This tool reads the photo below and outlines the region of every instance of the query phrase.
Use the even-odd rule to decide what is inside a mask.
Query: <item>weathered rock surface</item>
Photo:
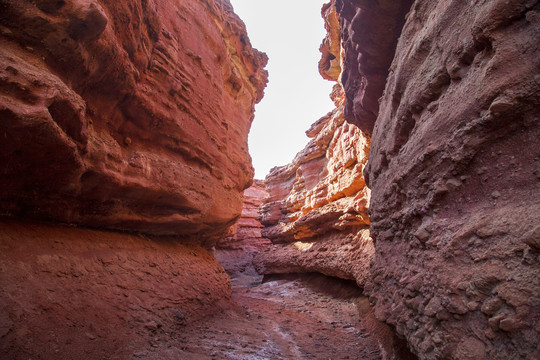
[[[378,1],[368,0],[332,0],[337,10],[341,29],[341,44],[343,51],[341,82],[346,93],[345,116],[348,121],[361,127],[366,133],[370,135],[378,114],[379,104],[379,99],[383,94],[390,65],[394,56],[396,44],[402,28],[406,14],[410,8],[412,0],[393,1],[389,0]]]
[[[261,99],[266,81],[266,56],[251,48],[243,24],[233,12],[229,2],[209,0],[191,1],[149,0],[136,3],[128,2],[85,0],[51,1],[7,0],[0,3],[0,159],[0,208],[3,215],[52,220],[83,225],[139,231],[154,234],[197,234],[205,237],[222,234],[240,214],[243,190],[250,185],[253,173],[247,147],[247,136],[253,115],[254,104]]]
[[[540,359],[540,249],[539,245],[540,203],[540,51],[539,47],[540,7],[537,1],[503,0],[474,2],[416,1],[408,16],[400,38],[373,133],[369,162],[365,173],[372,191],[370,212],[376,251],[371,280],[365,289],[375,303],[377,317],[392,324],[422,359]],[[349,93],[346,86],[347,97],[355,97],[357,92]]]
[[[346,279],[355,279],[362,287],[368,275],[369,264],[374,251],[368,230],[367,204],[369,200],[369,191],[365,186],[363,171],[369,150],[369,139],[355,126],[344,121],[343,102],[341,85],[337,84],[332,95],[336,105],[336,109],[314,123],[307,133],[311,140],[289,165],[272,169],[265,182],[269,197],[261,206],[261,223],[266,226],[261,233],[276,244],[255,256],[254,263],[255,267],[260,273],[269,274],[296,272],[317,272]]]
[[[143,236],[54,225],[0,220],[0,359],[128,359],[147,353],[149,348],[166,355],[167,347],[176,342],[184,326],[211,314],[232,307],[229,277],[207,250],[194,243],[180,244],[177,238]]]
[[[263,226],[258,219],[259,215],[258,211],[261,204],[268,195],[262,180],[254,180],[253,185],[244,191],[244,199],[242,211],[240,218],[236,224],[232,226],[229,230],[233,235],[227,236],[218,240],[215,247],[214,255],[231,276],[236,276],[241,274],[250,275],[256,274],[252,264],[254,254],[267,248],[271,243],[268,239],[264,238],[261,233]]]

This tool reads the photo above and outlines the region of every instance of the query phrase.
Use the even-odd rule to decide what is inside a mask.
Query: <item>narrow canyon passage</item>
[[[248,140],[257,104],[263,99],[271,68],[268,55],[252,47],[246,28],[228,0],[0,0],[0,329],[0,360],[238,359],[525,360],[540,360],[540,0],[486,0],[477,2],[430,0],[381,1],[331,0],[320,9],[327,35],[320,46],[319,74],[334,84],[330,97],[336,107],[306,130],[309,141],[289,164],[273,167],[264,180],[256,181]],[[300,44],[305,40],[292,28],[264,13],[276,23],[267,32],[278,40]],[[286,68],[306,66],[289,55]],[[289,30],[291,36],[275,37],[277,26]],[[288,82],[308,87],[292,74]]]
[[[358,359],[368,360],[385,359],[415,359],[408,351],[396,343],[389,328],[376,320],[367,300],[355,283],[315,274],[275,276],[263,281],[262,276],[242,275],[232,279],[233,299],[237,307],[223,313],[188,325],[177,339],[177,344],[160,344],[157,333],[156,346],[146,353],[140,353],[143,358],[158,359],[164,356],[191,359]]]

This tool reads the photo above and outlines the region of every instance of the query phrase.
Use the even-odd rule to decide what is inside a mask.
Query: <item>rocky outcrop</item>
[[[0,351],[2,359],[126,359],[144,357],[166,359],[183,346],[180,335],[186,325],[230,306],[231,289],[228,275],[207,250],[194,243],[179,243],[176,238],[146,236],[46,224],[0,220]]]
[[[227,1],[195,0],[106,1],[102,0],[0,0],[0,217],[0,358],[82,359],[173,358],[185,349],[178,335],[186,323],[232,308],[230,278],[208,249],[240,216],[243,190],[252,183],[253,171],[246,143],[256,101],[261,99],[266,81],[266,56],[251,48],[244,26]],[[108,231],[88,230],[95,226]]]
[[[383,94],[390,65],[394,56],[396,44],[405,19],[405,15],[409,10],[413,0],[392,1],[388,0],[379,1],[367,0],[332,0],[338,13],[339,23],[341,27],[341,44],[343,48],[343,53],[341,81],[346,94],[345,115],[348,121],[357,125],[370,135],[378,114],[379,104],[379,99]]]
[[[138,231],[153,234],[196,235],[205,238],[222,234],[240,215],[243,190],[251,184],[253,172],[247,146],[247,136],[253,116],[254,104],[261,99],[266,81],[266,56],[251,48],[243,24],[233,12],[229,2],[209,0],[189,1],[150,0],[141,2],[20,0],[0,2],[0,115],[3,121],[0,125],[0,208],[3,215],[59,221],[81,225]]]
[[[259,215],[258,211],[259,207],[268,194],[265,188],[263,181],[255,179],[253,185],[244,191],[243,197],[244,197],[242,212],[238,222],[229,229],[231,235],[219,239],[216,244],[214,254],[217,259],[231,276],[237,276],[241,274],[256,275],[252,262],[255,254],[265,249],[271,244],[269,240],[263,237],[261,233],[263,226],[258,219]]]
[[[539,45],[540,7],[537,1],[495,1],[477,2],[416,1],[408,16],[399,41],[374,130],[366,175],[372,194],[370,209],[371,230],[376,246],[376,254],[369,281],[365,289],[374,303],[378,318],[392,324],[422,359],[540,359],[538,340],[540,333],[540,248],[539,244],[540,204],[540,121],[538,113],[540,106]],[[345,88],[347,97],[357,97]]]
[[[344,100],[342,85],[337,82],[331,96],[337,106],[334,110],[313,124],[306,133],[311,139],[304,149],[297,155],[291,164],[272,169],[265,182],[269,196],[261,206],[261,222],[265,227],[261,233],[275,244],[255,257],[254,264],[258,272],[266,274],[301,272],[317,272],[346,279],[356,280],[359,285],[363,286],[369,274],[369,265],[373,252],[373,245],[369,235],[367,209],[369,190],[365,186],[363,172],[367,159],[370,139],[355,126],[346,122],[344,116]],[[323,78],[338,81],[341,69],[341,50],[339,46],[339,25],[334,3],[323,6],[322,13],[325,19],[328,35],[321,46],[322,58],[319,64],[319,69]]]

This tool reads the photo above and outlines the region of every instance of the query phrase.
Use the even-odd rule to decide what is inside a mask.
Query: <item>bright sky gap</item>
[[[294,157],[309,142],[305,132],[311,124],[333,109],[334,105],[329,97],[333,83],[324,79],[319,75],[317,65],[320,58],[319,47],[326,33],[320,11],[322,6],[328,0],[230,0],[235,11],[245,23],[252,45],[259,50],[265,52],[270,58],[267,68],[269,72],[269,83],[265,91],[265,97],[256,107],[255,117],[249,137],[249,147],[255,169],[255,178],[264,179],[271,167],[289,164]]]

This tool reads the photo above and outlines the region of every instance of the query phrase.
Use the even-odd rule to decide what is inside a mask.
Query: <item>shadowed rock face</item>
[[[365,172],[372,194],[370,209],[371,233],[376,245],[376,254],[366,291],[374,302],[378,318],[392,324],[422,359],[535,359],[540,357],[538,341],[540,330],[540,232],[540,117],[540,52],[539,47],[540,8],[537,1],[497,1],[474,2],[416,1],[407,17],[390,71],[373,134],[368,165]],[[346,97],[355,97],[357,93],[348,93]]]
[[[383,93],[389,68],[394,56],[396,44],[405,19],[405,15],[409,10],[413,0],[394,1],[390,0],[334,0],[341,28],[341,44],[343,51],[341,82],[346,93],[345,110],[345,117],[347,121],[357,125],[365,132],[370,135],[378,114],[379,100]]]
[[[252,182],[253,172],[247,146],[247,136],[253,115],[254,104],[261,99],[267,75],[262,68],[267,62],[266,56],[251,48],[242,22],[233,13],[228,1],[187,1],[151,0],[139,2],[18,0],[0,2],[0,138],[0,204],[3,215],[53,220],[84,225],[138,231],[154,234],[198,235],[205,238],[222,233],[240,214],[243,190]]]

